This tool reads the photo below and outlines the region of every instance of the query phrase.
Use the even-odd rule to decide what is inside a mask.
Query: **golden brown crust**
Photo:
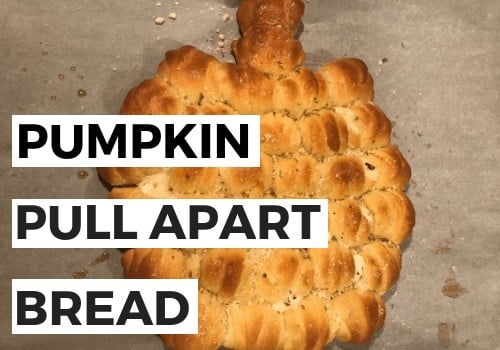
[[[155,173],[143,179],[138,185],[144,196],[153,197],[198,196],[218,198],[247,197],[263,198],[274,195],[286,198],[309,196],[339,200],[351,197],[359,197],[371,190],[404,190],[410,176],[410,168],[398,150],[392,145],[369,152],[353,152],[348,155],[341,155],[316,158],[310,155],[282,156],[269,156],[264,153],[261,154],[261,166],[257,168],[178,168],[160,169]]]
[[[392,241],[397,244],[399,244],[406,240],[409,236],[415,223],[415,211],[412,204],[406,196],[402,192],[396,191],[382,191],[369,193],[363,197],[363,201],[370,213],[373,220],[372,232],[374,236]]]
[[[332,294],[351,285],[355,276],[355,265],[353,253],[343,245],[335,242],[332,242],[327,249],[309,249],[309,254],[315,271],[314,282],[316,288],[327,291],[327,292]]]
[[[364,342],[382,325],[385,314],[383,303],[378,295],[384,293],[397,279],[400,267],[399,249],[375,241],[364,246],[359,255],[339,243],[332,243],[328,249],[312,249],[300,251],[293,249],[223,249],[205,250],[195,249],[183,251],[178,249],[135,249],[127,251],[122,258],[125,275],[130,278],[198,278],[200,285],[199,303],[200,307],[200,334],[196,336],[179,335],[163,337],[167,344],[177,349],[216,349],[220,344],[228,348],[243,349],[321,349],[335,337],[343,341]],[[217,323],[212,329],[207,325]]]
[[[401,268],[401,256],[399,248],[378,242],[373,242],[365,245],[361,250],[362,264],[359,268],[361,277],[356,287],[360,290],[367,290],[377,292],[382,295],[396,282],[399,277],[399,272]]]
[[[340,341],[358,343],[362,343],[368,340],[376,331],[380,329],[384,322],[385,318],[385,307],[383,301],[377,294],[370,292],[360,292],[353,290],[345,293],[334,299],[329,306],[329,312],[333,313],[338,321],[337,337]]]
[[[275,1],[258,0],[254,1],[244,1],[238,10],[237,15],[242,37],[232,43],[232,49],[238,64],[243,65],[247,64],[258,69],[263,72],[273,74],[286,74],[302,64],[305,56],[299,41],[295,40],[294,36],[304,12],[304,4],[299,0],[283,0]]]
[[[216,349],[220,347],[243,350],[320,350],[333,339],[358,343],[367,341],[384,324],[385,308],[381,296],[397,281],[401,267],[401,253],[398,245],[410,236],[415,219],[413,206],[403,192],[411,175],[410,167],[398,149],[390,144],[391,122],[373,101],[373,81],[363,61],[351,58],[338,59],[326,64],[315,72],[303,67],[304,51],[294,35],[304,10],[300,0],[244,0],[237,13],[243,37],[232,44],[237,64],[223,63],[189,45],[167,52],[156,77],[143,82],[128,93],[121,110],[121,114],[261,114],[261,164],[259,168],[117,168],[99,169],[100,176],[114,186],[109,198],[327,198],[329,202],[329,246],[325,249],[132,249],[123,254],[122,263],[126,278],[197,278],[199,282],[199,335],[163,335],[162,339],[168,347],[177,350]]]
[[[228,299],[233,297],[240,283],[244,266],[245,254],[244,250],[240,249],[233,249],[229,250],[225,249],[211,249],[204,254],[201,260],[200,282],[206,289],[219,296],[219,298]]]
[[[198,295],[199,310],[198,311],[198,335],[160,335],[165,344],[172,349],[179,349],[194,350],[198,349],[209,350],[215,350],[219,349],[223,342],[225,332],[227,327],[226,314],[223,306],[217,301],[215,296],[208,292],[200,288]]]
[[[97,168],[98,173],[101,179],[108,183],[112,184],[114,186],[134,185],[138,183],[143,179],[148,176],[159,172],[162,168],[152,168],[144,167],[140,168],[128,167],[121,167],[119,168]]]

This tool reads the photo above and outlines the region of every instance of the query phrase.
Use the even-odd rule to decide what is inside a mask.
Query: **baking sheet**
[[[403,268],[399,282],[385,297],[388,312],[384,329],[368,344],[357,346],[334,343],[330,349],[498,349],[500,341],[500,265],[499,114],[500,64],[499,59],[500,1],[432,0],[383,1],[359,0],[342,1],[306,0],[306,12],[299,35],[308,56],[305,63],[314,68],[335,57],[356,56],[366,62],[375,80],[376,101],[394,123],[393,142],[399,146],[412,166],[413,174],[408,193],[416,208],[417,222],[412,239],[404,245]],[[10,335],[10,279],[15,278],[72,278],[73,274],[84,273],[90,278],[120,278],[119,250],[106,250],[110,257],[94,264],[104,249],[12,249],[10,235],[10,198],[105,198],[106,191],[91,168],[11,168],[10,118],[12,114],[116,114],[128,89],[153,74],[165,51],[186,44],[192,44],[224,60],[230,60],[229,41],[238,35],[234,15],[238,1],[198,1],[190,0],[162,1],[159,7],[155,1],[32,0],[28,1],[0,0],[0,205],[0,349],[163,349],[158,337],[139,335],[69,335]],[[225,35],[225,48],[217,50],[217,29]],[[163,25],[155,25],[154,16],[166,17]],[[176,12],[176,20],[167,17],[171,12]],[[78,89],[85,90],[86,96],[78,96]],[[223,22],[225,13],[232,18]]]

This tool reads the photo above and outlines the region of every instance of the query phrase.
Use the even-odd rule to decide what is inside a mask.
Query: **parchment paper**
[[[399,282],[386,296],[387,318],[384,329],[368,344],[357,346],[334,343],[330,349],[500,349],[500,269],[499,112],[500,64],[499,59],[500,1],[434,0],[356,0],[342,1],[312,0],[307,2],[300,38],[308,55],[305,63],[314,68],[335,57],[354,56],[366,61],[375,80],[376,101],[394,123],[393,141],[400,147],[412,166],[413,176],[408,191],[417,211],[417,223],[411,240],[404,245],[403,268]],[[229,43],[238,33],[234,15],[238,1],[164,0],[159,7],[156,1],[33,0],[29,1],[1,0],[0,5],[0,196],[0,349],[114,349],[155,350],[163,349],[158,337],[143,335],[55,335],[37,336],[11,335],[11,278],[69,278],[79,273],[91,278],[122,278],[118,250],[106,250],[110,259],[102,258],[103,249],[11,249],[10,200],[14,198],[104,198],[107,192],[91,168],[11,168],[11,114],[116,114],[126,93],[132,86],[153,75],[166,50],[190,43],[223,59],[230,60]],[[216,28],[225,36],[225,47],[219,51]],[[154,24],[156,15],[166,18],[163,25]],[[86,96],[78,97],[78,89],[85,90]],[[167,17],[173,12],[177,15],[175,20]],[[227,12],[230,21],[222,21]],[[93,264],[98,256],[103,261]]]

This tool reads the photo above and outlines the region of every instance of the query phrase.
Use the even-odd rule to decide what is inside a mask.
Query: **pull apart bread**
[[[122,263],[126,278],[199,278],[199,335],[161,335],[167,348],[213,350],[220,348],[267,350],[276,349],[300,350],[323,349],[331,340],[359,343],[367,341],[384,324],[385,310],[382,296],[398,279],[401,266],[400,244],[410,235],[414,222],[414,208],[403,192],[410,177],[410,168],[398,149],[390,143],[391,123],[373,100],[373,80],[362,60],[351,58],[335,59],[313,72],[302,65],[305,55],[300,44],[294,37],[305,7],[300,0],[243,0],[237,14],[242,36],[231,45],[237,63],[222,63],[212,56],[188,45],[167,53],[155,76],[129,91],[121,110],[121,114],[261,114],[261,168],[100,168],[100,176],[112,186],[111,198],[329,198],[329,247],[324,249],[132,249],[123,254]]]

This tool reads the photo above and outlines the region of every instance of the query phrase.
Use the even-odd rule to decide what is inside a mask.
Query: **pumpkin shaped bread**
[[[243,0],[237,14],[242,36],[231,45],[237,63],[221,63],[216,58],[188,45],[167,53],[154,78],[144,81],[128,93],[121,110],[121,114],[261,114],[261,168],[99,168],[100,176],[112,186],[109,198],[329,198],[329,247],[324,249],[132,249],[125,252],[121,260],[127,278],[199,278],[199,335],[161,335],[166,347],[178,350],[253,349],[320,350],[334,339],[357,343],[365,342],[383,325],[385,317],[383,294],[397,281],[401,267],[400,244],[410,235],[414,222],[414,208],[403,192],[410,177],[410,168],[398,149],[390,143],[391,123],[373,100],[373,81],[363,61],[352,58],[335,59],[313,72],[302,65],[305,57],[301,44],[294,37],[304,11],[301,0]]]

